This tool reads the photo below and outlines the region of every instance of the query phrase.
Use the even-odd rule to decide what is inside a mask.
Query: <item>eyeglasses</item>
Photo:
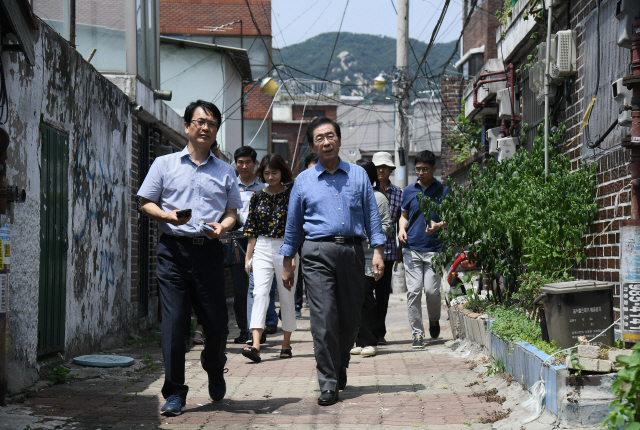
[[[426,173],[430,170],[436,166],[432,166],[432,167],[419,168],[417,167],[415,168],[415,172],[418,173]]]
[[[215,122],[211,121],[206,121],[202,119],[198,119],[190,121],[193,123],[199,128],[201,129],[205,127],[205,124],[209,130],[217,130],[219,125]]]
[[[329,142],[334,142],[337,136],[333,133],[328,133],[325,135],[319,135],[314,138],[314,143],[319,144],[323,143],[325,139]]]

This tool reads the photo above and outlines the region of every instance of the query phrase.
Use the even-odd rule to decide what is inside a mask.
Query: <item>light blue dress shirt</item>
[[[384,245],[386,241],[381,225],[381,220],[373,190],[365,170],[359,166],[341,161],[334,174],[329,174],[320,162],[303,172],[296,178],[291,194],[284,242],[279,254],[293,258],[303,238],[310,240],[331,236],[360,237],[364,240],[369,236],[372,247]]]
[[[186,146],[181,152],[158,157],[152,165],[137,195],[157,203],[163,211],[168,212],[175,210],[192,209],[192,216],[188,223],[180,226],[176,226],[163,222],[159,222],[159,229],[164,233],[176,236],[205,236],[199,221],[208,223],[219,222],[226,209],[238,209],[243,208],[241,198],[236,180],[235,171],[232,166],[218,159],[210,152],[208,159],[199,166],[194,163]]]

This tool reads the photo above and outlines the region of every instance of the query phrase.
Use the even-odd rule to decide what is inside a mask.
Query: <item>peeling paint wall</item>
[[[10,281],[10,324],[9,387],[13,392],[34,382],[38,376],[37,338],[40,259],[40,176],[42,143],[40,136],[40,126],[43,122],[69,135],[68,203],[68,237],[64,359],[116,345],[128,331],[130,295],[128,214],[130,210],[127,192],[131,147],[130,101],[115,85],[101,75],[55,32],[43,23],[35,33],[36,66],[29,66],[22,55],[17,53],[2,53],[9,100],[9,122],[3,126],[10,135],[7,176],[8,183],[25,189],[28,195],[25,204],[13,204],[9,213],[12,224],[12,253]]]

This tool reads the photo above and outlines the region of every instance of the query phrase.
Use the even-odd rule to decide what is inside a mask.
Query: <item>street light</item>
[[[271,96],[271,97],[275,97],[276,93],[279,91],[279,87],[277,83],[270,77],[265,77],[261,83],[261,91]]]
[[[377,90],[382,91],[384,88],[386,84],[386,77],[387,76],[382,73],[380,73],[374,80],[374,89]]]

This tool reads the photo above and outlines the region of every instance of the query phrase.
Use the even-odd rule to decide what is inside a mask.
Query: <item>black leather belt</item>
[[[332,236],[321,237],[323,238],[311,239],[306,239],[315,242],[330,242],[338,244],[362,244],[362,238],[358,237],[333,236]]]
[[[166,236],[170,237],[175,240],[179,242],[191,244],[196,245],[203,245],[207,244],[213,240],[206,238],[202,236],[193,237],[185,236],[178,236],[166,234]]]

